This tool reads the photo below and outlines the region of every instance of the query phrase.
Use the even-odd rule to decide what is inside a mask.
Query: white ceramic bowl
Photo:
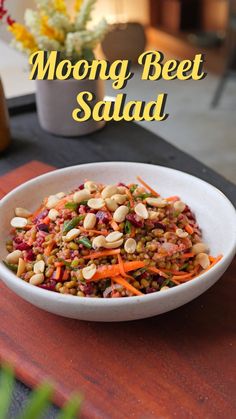
[[[36,208],[44,197],[59,191],[68,191],[83,182],[85,178],[106,183],[124,182],[128,183],[135,182],[137,174],[164,196],[178,195],[192,208],[203,231],[204,241],[209,244],[212,256],[223,254],[222,260],[210,270],[198,278],[163,292],[159,292],[143,296],[112,299],[80,298],[47,291],[31,285],[19,279],[0,262],[0,276],[6,285],[25,300],[40,308],[59,315],[78,319],[94,321],[125,321],[149,317],[172,310],[190,301],[200,295],[215,283],[223,274],[232,260],[236,250],[236,212],[229,200],[218,190],[209,184],[185,173],[164,167],[143,164],[122,162],[110,162],[82,165],[58,170],[38,177],[20,186],[11,192],[0,201],[0,257],[1,261],[6,255],[5,242],[9,236],[9,225],[15,207],[22,206],[32,210]]]

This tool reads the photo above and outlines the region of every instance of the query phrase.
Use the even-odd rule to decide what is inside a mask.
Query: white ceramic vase
[[[103,120],[98,122],[91,119],[84,122],[76,122],[72,117],[72,113],[74,109],[79,107],[77,100],[77,95],[83,91],[88,91],[95,94],[95,100],[90,102],[92,109],[98,101],[104,100],[104,83],[100,80],[89,80],[87,79],[80,81],[73,79],[69,79],[67,80],[36,80],[36,98],[37,110],[40,124],[43,129],[57,136],[74,137],[86,135],[91,133],[100,129],[106,124]]]

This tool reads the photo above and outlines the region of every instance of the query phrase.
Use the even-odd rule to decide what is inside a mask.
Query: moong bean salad
[[[6,244],[8,254],[4,261],[5,265],[15,273],[19,279],[46,290],[80,297],[99,298],[115,298],[137,296],[168,290],[192,280],[210,268],[220,260],[222,256],[210,257],[208,245],[203,242],[201,230],[191,209],[179,196],[171,196],[164,198],[138,176],[137,183],[127,184],[121,183],[106,185],[88,180],[69,193],[59,192],[45,198],[37,210],[32,212],[25,208],[17,207],[11,222],[11,237]]]

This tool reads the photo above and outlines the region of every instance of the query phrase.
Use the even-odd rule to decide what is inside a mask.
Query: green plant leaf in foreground
[[[81,395],[77,394],[73,395],[70,400],[66,403],[65,404],[62,409],[59,413],[57,417],[57,419],[72,419],[79,418],[80,411],[81,407],[82,399]]]
[[[1,369],[0,388],[0,415],[1,419],[6,419],[11,402],[14,384],[14,375],[13,370],[10,366],[6,365],[3,365]]]
[[[40,417],[45,409],[47,409],[50,405],[51,399],[53,392],[53,387],[51,384],[47,383],[43,383],[36,389],[32,392],[29,398],[26,406],[23,412],[19,417],[18,419],[36,419]]]

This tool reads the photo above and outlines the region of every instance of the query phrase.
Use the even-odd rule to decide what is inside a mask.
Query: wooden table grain
[[[61,406],[73,391],[78,390],[84,395],[83,418],[133,418],[137,419],[168,418],[236,418],[236,375],[235,362],[236,328],[235,324],[236,314],[235,294],[236,290],[236,264],[235,260],[219,282],[200,297],[186,305],[171,312],[148,319],[123,323],[95,323],[68,319],[48,313],[34,307],[15,295],[2,284],[0,286],[0,359],[14,363],[19,378],[29,386],[33,386],[49,376],[56,384],[55,402]],[[34,176],[52,169],[52,167],[34,161],[0,178],[0,189],[3,194],[18,184]]]

